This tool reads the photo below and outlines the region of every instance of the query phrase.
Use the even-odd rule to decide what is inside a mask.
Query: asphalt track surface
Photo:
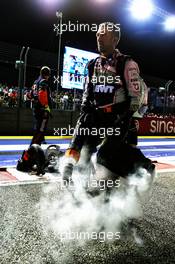
[[[140,246],[130,237],[112,242],[88,241],[84,246],[76,245],[76,243],[61,243],[59,239],[52,233],[46,234],[40,220],[40,211],[37,206],[43,193],[43,185],[37,185],[1,187],[0,197],[1,211],[0,220],[1,224],[0,231],[0,263],[5,264],[14,264],[19,263],[23,264],[56,263],[119,263],[175,263],[175,209],[174,205],[175,197],[175,181],[173,175],[169,176],[165,175],[156,180],[151,198],[144,208],[144,218],[136,222],[137,232],[143,240],[144,244]],[[51,194],[55,198],[58,196],[57,192]]]
[[[58,183],[18,185],[4,186],[0,186],[0,264],[14,264],[18,263],[23,264],[66,264],[81,263],[85,264],[94,263],[147,263],[160,263],[164,264],[169,263],[175,263],[175,177],[174,173],[163,173],[156,178],[154,183],[152,193],[148,202],[143,205],[144,217],[138,220],[135,220],[134,224],[136,228],[138,236],[142,239],[143,244],[138,243],[134,240],[132,235],[121,235],[121,239],[110,242],[101,242],[98,240],[90,240],[81,246],[77,241],[65,242],[61,242],[54,232],[46,233],[46,228],[41,221],[41,198],[46,195],[45,188],[50,186],[52,191],[46,194],[49,201],[53,199],[59,202],[59,188]]]

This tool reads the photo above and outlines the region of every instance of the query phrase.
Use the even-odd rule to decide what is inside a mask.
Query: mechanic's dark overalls
[[[48,81],[44,79],[40,76],[36,81],[35,80],[33,93],[34,105],[34,115],[35,121],[34,134],[30,145],[35,144],[41,145],[41,144],[44,140],[44,136],[47,126],[50,114],[50,104],[51,106],[50,97],[50,91],[48,83]]]
[[[128,95],[124,78],[124,69],[126,60],[129,56],[120,55],[115,63],[111,58],[107,59],[103,59],[100,57],[90,62],[88,66],[88,75],[89,79],[85,86],[85,89],[83,97],[82,110],[76,126],[76,130],[66,156],[69,156],[69,152],[74,151],[79,154],[83,146],[86,146],[88,150],[87,161],[91,158],[92,153],[96,152],[96,147],[103,142],[98,151],[97,157],[97,161],[102,164],[105,165],[103,161],[107,162],[110,160],[110,156],[113,156],[121,144],[125,139],[127,135],[131,117],[133,113],[129,112],[130,100]],[[112,75],[114,81],[109,83],[107,82],[103,85],[100,80],[100,76],[111,77]],[[107,129],[113,130],[113,133],[111,132],[106,135],[102,139],[99,133],[101,128],[103,128],[107,134]],[[121,102],[115,103],[115,95],[116,97],[119,91],[124,96],[121,98]],[[80,134],[80,130],[84,128],[88,128],[92,133],[85,135]],[[96,127],[98,133],[92,132]],[[120,76],[120,84],[119,82],[116,76]],[[120,131],[119,135],[115,131]],[[115,72],[112,71],[116,68]],[[79,158],[77,154],[77,160]]]

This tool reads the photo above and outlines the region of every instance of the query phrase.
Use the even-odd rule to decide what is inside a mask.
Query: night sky
[[[162,25],[164,19],[154,16],[147,21],[141,22],[132,18],[128,9],[129,3],[123,0],[108,0],[105,4],[105,0],[16,0],[0,0],[0,27],[1,25],[0,41],[17,44],[52,52],[57,52],[58,41],[53,30],[53,24],[57,23],[56,10],[63,11],[63,22],[68,24],[68,21],[82,23],[99,24],[105,21],[110,21],[121,24],[122,36],[121,41],[118,47],[123,53],[131,55],[138,63],[143,73],[163,78],[175,80],[175,32],[165,32]],[[95,32],[64,32],[62,42],[62,50],[65,45],[90,51],[97,52]],[[175,14],[175,0],[154,0],[155,4],[169,12]]]

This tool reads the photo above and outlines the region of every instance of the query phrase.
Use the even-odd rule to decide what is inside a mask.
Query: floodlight
[[[175,29],[175,16],[171,16],[167,18],[164,24],[165,28],[165,30],[170,31],[174,31]]]
[[[151,0],[133,0],[131,3],[130,11],[131,11],[133,17],[139,20],[144,20],[149,18],[152,14],[154,10],[154,6]]]

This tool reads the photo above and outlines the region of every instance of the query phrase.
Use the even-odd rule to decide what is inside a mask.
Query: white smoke
[[[45,231],[54,233],[59,238],[63,241],[72,242],[74,239],[81,244],[86,242],[89,239],[93,239],[97,233],[96,238],[100,239],[100,242],[113,240],[120,238],[120,232],[123,223],[127,223],[128,219],[137,219],[142,217],[142,204],[150,191],[153,180],[153,176],[148,173],[145,169],[141,168],[133,175],[129,175],[128,179],[120,179],[120,187],[116,186],[110,193],[107,201],[106,198],[106,193],[104,190],[100,190],[99,195],[93,197],[86,192],[85,183],[90,177],[91,181],[95,175],[89,175],[90,168],[81,161],[79,165],[81,169],[79,172],[76,166],[73,175],[74,183],[74,187],[69,187],[69,190],[60,183],[60,185],[49,185],[43,189],[44,193],[39,203],[41,222]],[[114,176],[111,172],[99,164],[97,167],[94,157],[93,162],[96,172],[95,177],[99,179],[109,179]],[[135,238],[136,242],[141,243],[134,230],[133,235]],[[62,158],[59,162],[61,168],[65,162],[65,158]],[[110,240],[108,235],[108,234],[110,234]]]

